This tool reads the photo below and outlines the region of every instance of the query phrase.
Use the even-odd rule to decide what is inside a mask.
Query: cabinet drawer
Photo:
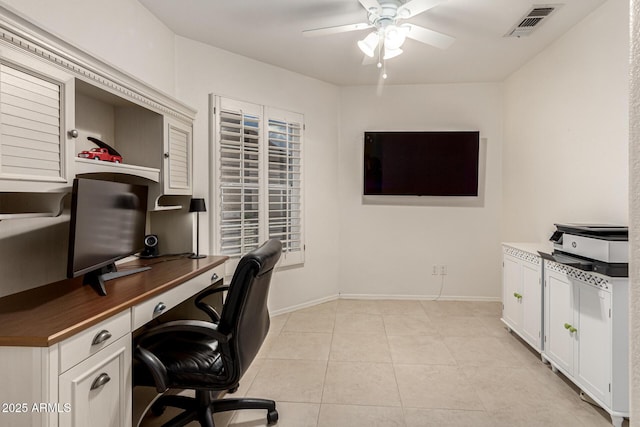
[[[63,341],[59,344],[60,356],[60,372],[64,372],[73,366],[77,364],[130,332],[131,318],[130,311],[127,310],[100,323],[68,339]]]
[[[59,415],[59,427],[131,427],[132,422],[131,403],[131,366],[132,362],[130,337],[126,336],[116,341],[111,345],[59,376],[59,402],[63,409]]]
[[[133,310],[132,329],[134,330],[139,328],[158,316],[166,312],[180,303],[209,286],[211,283],[224,275],[224,264],[219,266],[183,283],[175,288],[148,300],[134,307]]]

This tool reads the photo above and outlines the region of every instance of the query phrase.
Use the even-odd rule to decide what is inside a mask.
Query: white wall
[[[271,106],[304,114],[306,127],[304,152],[305,166],[305,204],[306,261],[303,267],[297,267],[278,272],[274,277],[270,294],[270,310],[275,311],[334,295],[338,288],[338,269],[339,259],[337,190],[338,180],[335,171],[338,159],[338,126],[339,90],[335,86],[178,36],[176,42],[176,93],[178,98],[197,109],[198,113],[194,126],[194,149],[195,195],[207,198],[209,211],[206,216],[213,218],[218,213],[215,201],[210,201],[208,133],[208,94],[212,93],[257,104]],[[208,221],[201,222],[201,245],[205,248],[209,247],[210,234]]]
[[[499,229],[501,210],[502,91],[500,84],[451,84],[435,85],[388,86],[378,96],[376,87],[347,87],[342,89],[340,163],[340,187],[341,225],[340,229],[341,293],[354,295],[434,296],[440,291],[440,277],[431,275],[431,265],[446,265],[448,270],[443,291],[443,297],[482,298],[498,298],[501,280],[499,275],[500,251]],[[363,132],[367,130],[479,130],[481,138],[487,138],[486,190],[484,207],[452,207],[385,205],[366,205],[362,203],[362,166]]]
[[[630,333],[631,337],[630,352],[631,371],[630,369],[631,397],[630,401],[631,409],[630,426],[640,426],[640,285],[640,163],[640,0],[631,0],[632,11],[631,16],[631,51],[630,124],[630,147],[629,151],[630,179],[630,190],[629,194],[630,204],[630,281],[631,285],[630,290]]]
[[[547,241],[557,222],[605,223],[628,224],[628,96],[629,5],[627,0],[610,0],[506,80],[504,105],[505,119],[503,162],[503,239],[509,241]]]
[[[175,35],[169,29],[136,0],[74,0],[68,1],[28,0],[2,0],[3,4],[23,15],[27,15],[32,22],[78,47],[167,93],[172,94],[174,89],[173,44]]]

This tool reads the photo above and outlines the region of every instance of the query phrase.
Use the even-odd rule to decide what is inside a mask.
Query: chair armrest
[[[213,307],[202,300],[207,297],[213,294],[220,292],[229,290],[229,286],[227,285],[216,287],[216,288],[205,291],[201,293],[196,297],[195,302],[196,307],[203,311],[211,318],[212,322],[217,323],[220,321],[220,316],[218,312]]]
[[[164,334],[174,334],[184,332],[189,332],[198,333],[210,338],[214,339],[221,343],[226,343],[232,338],[232,333],[224,334],[217,330],[217,324],[205,321],[197,320],[178,320],[161,324],[157,326],[150,328],[137,338],[138,344],[144,347],[143,343],[149,338]]]
[[[167,382],[167,370],[163,363],[150,351],[138,345],[135,349],[135,357],[147,367],[153,378],[156,385],[156,389],[159,393],[163,393],[168,389]]]

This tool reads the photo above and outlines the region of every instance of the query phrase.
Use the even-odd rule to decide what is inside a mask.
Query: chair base
[[[213,413],[231,411],[245,409],[263,409],[267,411],[267,419],[269,426],[278,422],[278,414],[275,401],[265,399],[245,398],[213,399],[211,392],[207,391],[197,390],[195,398],[177,395],[166,395],[162,396],[155,401],[150,409],[153,414],[157,416],[161,415],[166,407],[175,407],[185,410],[167,422],[162,425],[162,427],[180,427],[194,421],[198,421],[202,427],[216,427],[213,418]]]

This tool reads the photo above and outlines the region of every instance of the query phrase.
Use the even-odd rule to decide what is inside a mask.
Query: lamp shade
[[[203,198],[192,198],[190,202],[189,212],[206,212],[206,208],[205,201]]]
[[[361,49],[363,53],[372,58],[375,54],[375,50],[378,45],[379,41],[379,37],[378,33],[374,31],[368,35],[362,40],[357,43],[359,48]]]

